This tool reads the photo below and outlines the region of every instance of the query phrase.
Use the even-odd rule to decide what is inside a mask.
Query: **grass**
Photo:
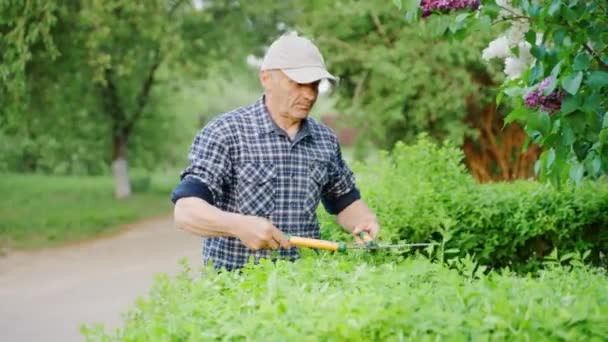
[[[55,176],[28,174],[1,174],[0,190],[4,198],[0,203],[0,248],[23,249],[32,249],[57,245],[91,238],[102,234],[116,232],[120,225],[151,216],[170,215],[172,206],[168,196],[177,179],[177,174],[172,173],[168,175],[155,175],[151,177],[148,186],[143,185],[129,199],[117,200],[113,197],[113,181],[110,176],[96,177]]]

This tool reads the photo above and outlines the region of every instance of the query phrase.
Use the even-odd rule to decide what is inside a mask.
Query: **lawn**
[[[81,240],[117,231],[120,225],[148,217],[170,215],[172,207],[169,197],[170,192],[177,175],[155,175],[151,177],[148,186],[141,186],[130,199],[116,200],[113,196],[113,182],[111,176],[95,177],[88,177],[9,174],[4,174],[0,183],[0,191],[5,199],[0,204],[0,248],[29,249],[58,245],[68,242]]]

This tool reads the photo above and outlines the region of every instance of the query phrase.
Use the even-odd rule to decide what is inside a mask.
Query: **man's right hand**
[[[281,231],[272,224],[272,222],[267,219],[259,217],[244,215],[239,220],[237,236],[247,247],[253,250],[270,249],[277,250],[275,249],[282,248],[286,249],[292,247]]]

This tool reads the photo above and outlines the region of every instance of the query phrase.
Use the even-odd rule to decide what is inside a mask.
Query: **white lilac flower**
[[[513,79],[517,78],[522,74],[526,67],[526,64],[520,59],[516,57],[507,57],[505,60],[505,65],[504,72],[508,77],[509,79]]]
[[[505,58],[509,56],[510,52],[509,41],[505,36],[501,36],[490,43],[488,47],[482,51],[482,58],[487,61],[494,58]]]
[[[522,20],[514,20],[510,28],[507,33],[507,38],[509,42],[509,45],[513,46],[519,43],[524,40],[525,36],[529,29],[529,22]]]
[[[511,79],[518,78],[535,59],[530,52],[531,45],[525,41],[518,44],[519,48],[519,56],[513,56],[505,58],[505,67],[504,71],[507,76]]]

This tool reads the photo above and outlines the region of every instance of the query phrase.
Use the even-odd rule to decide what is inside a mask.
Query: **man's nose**
[[[307,99],[312,101],[313,100],[316,98],[318,90],[317,89],[315,84],[304,84],[301,86],[301,90],[303,94]]]

